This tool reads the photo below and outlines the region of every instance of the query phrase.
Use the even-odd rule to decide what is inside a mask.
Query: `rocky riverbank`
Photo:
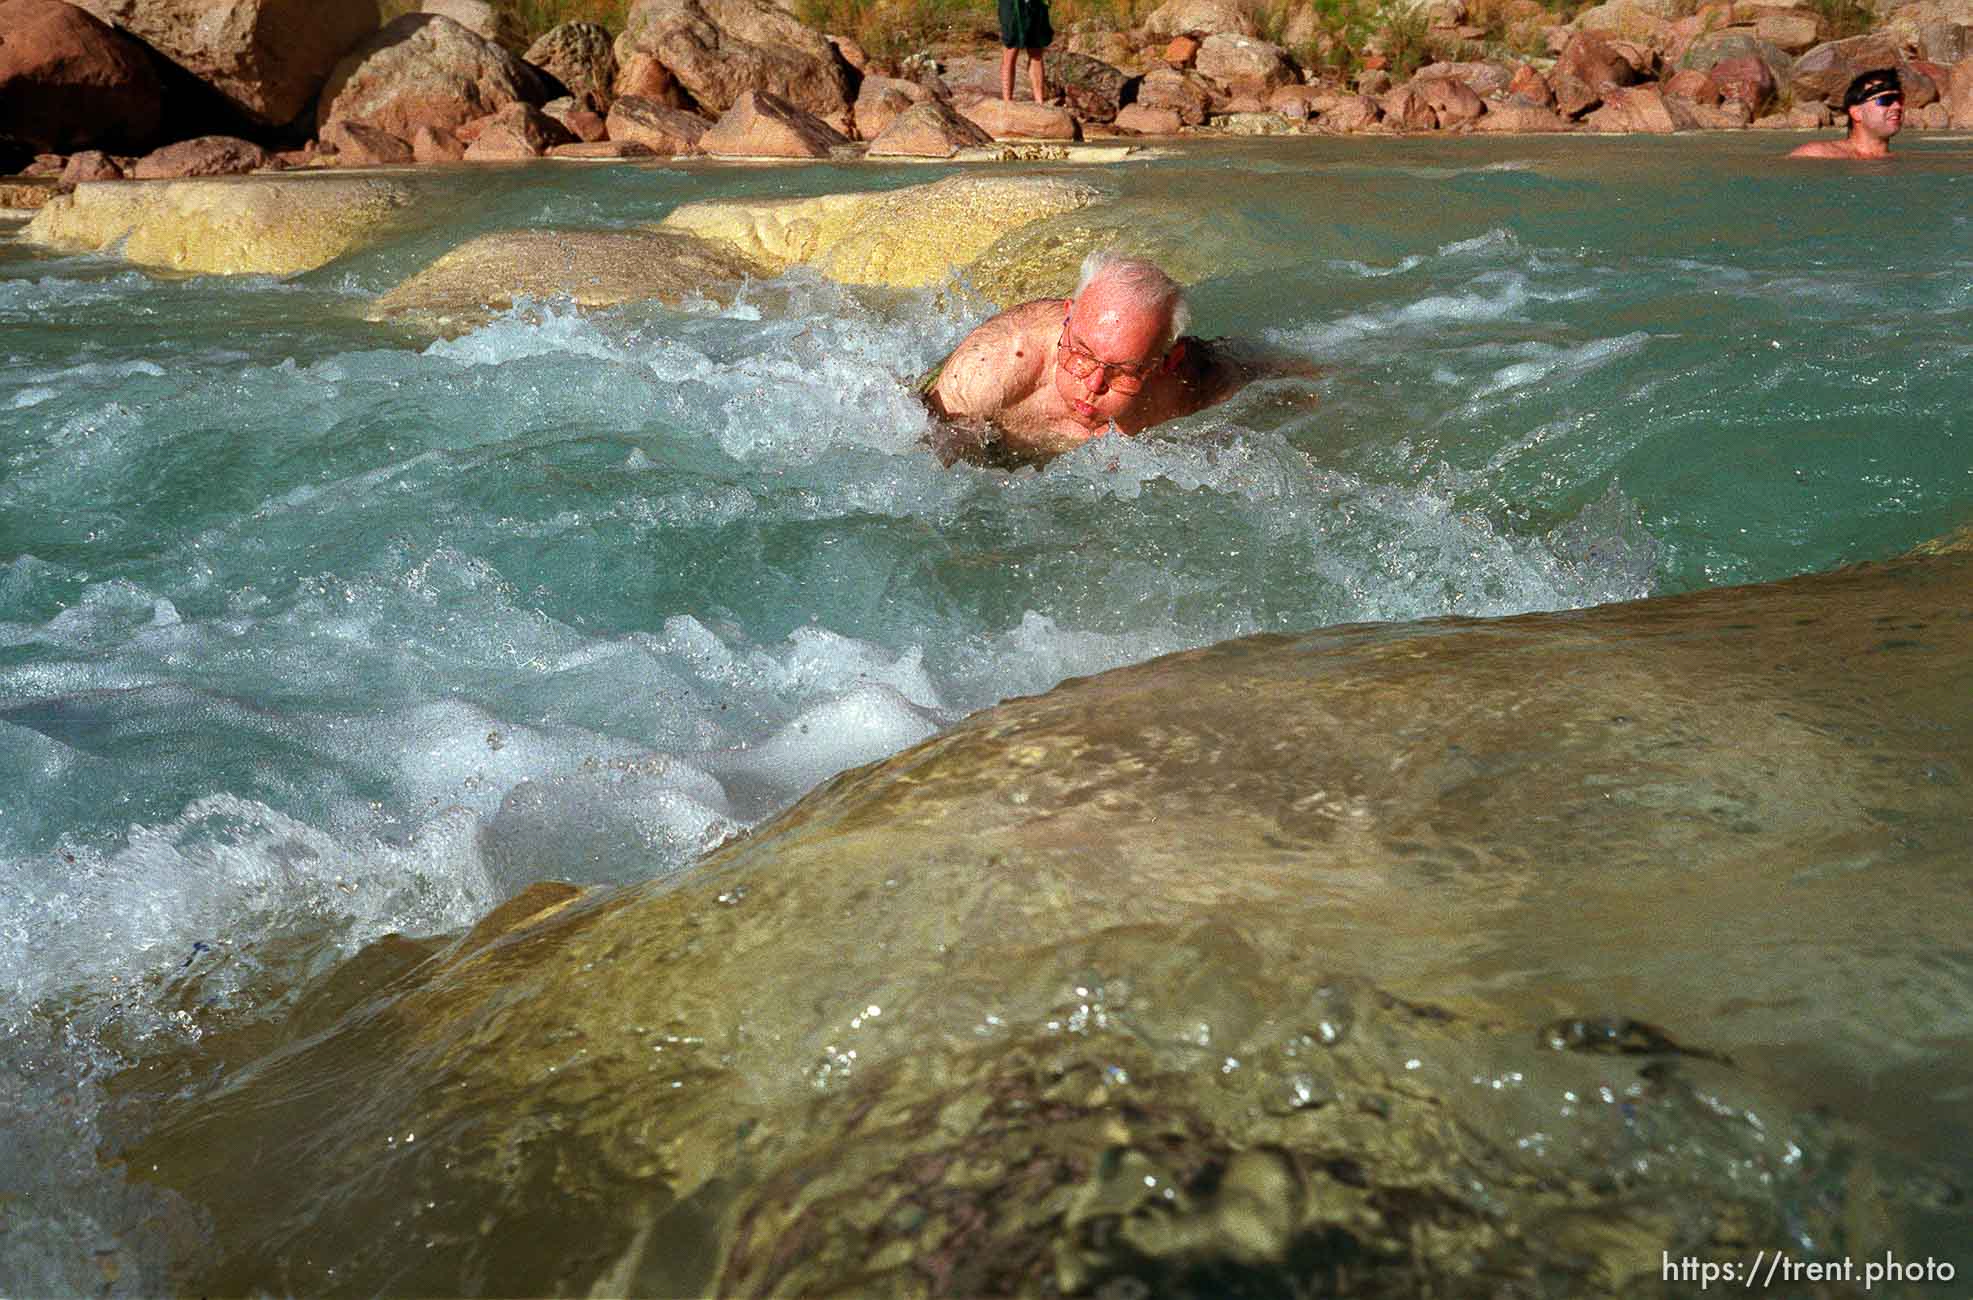
[[[1973,127],[1973,0],[1888,0],[1873,31],[1836,40],[1819,8],[1788,0],[1612,0],[1561,24],[1535,0],[1511,2],[1503,34],[1468,22],[1463,0],[1429,0],[1412,13],[1427,61],[1400,80],[1409,60],[1370,54],[1347,79],[1313,54],[1325,44],[1312,7],[1290,11],[1277,43],[1262,39],[1263,14],[1234,0],[1169,0],[1132,31],[1078,31],[1059,38],[1046,59],[1052,103],[999,100],[997,45],[969,37],[889,63],[870,57],[852,40],[816,32],[767,0],[637,0],[621,32],[571,21],[524,45],[506,14],[478,0],[438,0],[381,26],[369,4],[315,5],[302,21],[266,0],[235,5],[229,23],[200,22],[194,0],[0,0],[0,177],[0,207],[34,207],[84,181],[181,178],[300,168],[674,156],[814,158],[857,156],[947,158],[996,140],[1168,137],[1198,133],[1635,132],[1827,126],[1843,87],[1857,71],[1896,64],[1904,74],[1911,128]]]

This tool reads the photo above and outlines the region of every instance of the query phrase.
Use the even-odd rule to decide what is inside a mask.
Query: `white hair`
[[[1083,262],[1074,297],[1079,300],[1085,291],[1099,276],[1124,291],[1128,298],[1146,310],[1166,314],[1168,323],[1160,351],[1168,350],[1184,333],[1190,319],[1189,305],[1182,288],[1154,263],[1146,259],[1126,256],[1109,249],[1097,249],[1088,254]]]

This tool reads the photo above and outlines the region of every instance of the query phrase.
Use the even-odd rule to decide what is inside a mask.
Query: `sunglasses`
[[[1902,93],[1897,91],[1886,91],[1868,97],[1861,102],[1873,104],[1881,108],[1902,104],[1904,100]]]

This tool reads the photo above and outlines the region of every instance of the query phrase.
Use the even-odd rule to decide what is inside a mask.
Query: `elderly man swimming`
[[[1073,298],[1031,301],[995,316],[968,335],[942,365],[926,394],[933,411],[957,423],[958,433],[943,439],[942,454],[994,463],[1032,463],[1046,460],[1113,429],[1125,435],[1201,410],[1227,398],[1250,377],[1248,367],[1207,342],[1182,335],[1190,315],[1181,288],[1152,262],[1099,251],[1086,258]]]

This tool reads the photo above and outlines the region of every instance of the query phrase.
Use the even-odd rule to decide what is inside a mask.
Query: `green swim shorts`
[[[997,0],[1002,43],[1005,48],[1033,50],[1044,48],[1053,42],[1053,33],[1046,0]]]

